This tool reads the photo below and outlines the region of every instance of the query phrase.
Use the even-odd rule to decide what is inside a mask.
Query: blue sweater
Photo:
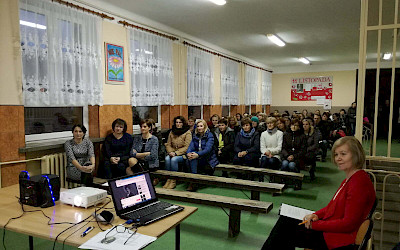
[[[201,138],[198,133],[193,135],[192,140],[187,151],[187,153],[189,153],[193,152],[198,154],[200,159],[205,157],[212,168],[219,164],[214,148],[214,137],[211,131],[207,130]]]

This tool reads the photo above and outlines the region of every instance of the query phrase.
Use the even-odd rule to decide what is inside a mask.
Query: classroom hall
[[[205,0],[181,1],[94,1],[82,0],[70,2],[82,8],[66,6],[64,1],[41,0],[37,2],[63,6],[74,12],[80,12],[98,17],[93,12],[104,15],[96,24],[97,48],[99,52],[96,77],[97,81],[90,88],[102,98],[91,95],[91,101],[79,100],[84,105],[53,104],[52,96],[47,103],[28,89],[24,67],[27,41],[22,38],[25,26],[20,22],[24,16],[42,24],[40,20],[45,15],[29,16],[33,10],[38,12],[33,0],[0,0],[0,41],[2,65],[0,72],[0,144],[1,188],[18,184],[18,174],[25,169],[34,175],[41,173],[41,161],[34,160],[44,156],[64,152],[63,143],[72,137],[70,130],[72,120],[82,122],[88,129],[88,136],[95,141],[96,165],[99,161],[100,144],[111,131],[111,124],[117,117],[127,121],[129,134],[139,133],[138,119],[152,117],[161,129],[170,129],[173,118],[178,115],[191,116],[208,121],[213,114],[224,116],[247,113],[282,111],[327,110],[336,113],[343,109],[347,110],[353,102],[362,103],[357,112],[357,138],[362,139],[366,153],[374,157],[386,157],[397,163],[391,170],[398,171],[400,129],[398,75],[399,60],[394,56],[387,61],[376,60],[376,39],[382,44],[378,54],[388,51],[396,52],[399,48],[390,28],[397,27],[397,22],[385,30],[361,33],[367,25],[374,25],[378,17],[379,1],[338,1],[334,3],[307,1],[302,4],[289,1],[275,1],[271,2],[228,0],[225,6],[218,6]],[[182,202],[181,204],[199,207],[198,211],[181,224],[181,249],[260,249],[277,219],[280,203],[287,203],[313,210],[317,210],[329,202],[345,176],[331,161],[329,150],[327,162],[317,162],[315,182],[310,180],[307,173],[301,190],[289,188],[281,195],[261,194],[261,201],[273,202],[274,208],[267,214],[242,213],[240,235],[230,239],[227,234],[228,217],[224,209]],[[151,93],[154,105],[137,92],[150,88],[145,78],[135,78],[137,62],[133,58],[136,44],[131,40],[135,34],[161,37],[171,42],[169,71],[166,78],[170,83],[170,90],[156,90]],[[190,67],[191,53],[199,53],[211,63],[204,82],[198,89],[193,89]],[[114,46],[122,49],[123,80],[113,79],[108,70],[107,51]],[[249,197],[251,192],[215,187],[201,187],[198,192],[241,198]],[[331,92],[317,94],[324,98],[305,101],[298,99],[301,93],[313,94],[309,79],[321,80]],[[9,250],[26,248],[25,235],[7,231],[5,240]],[[146,249],[172,249],[174,245],[174,234],[171,230]],[[278,47],[267,39],[269,33],[278,35],[287,42],[286,47]],[[384,1],[383,8],[386,14],[396,16],[394,1]],[[52,241],[34,238],[35,248],[50,249]],[[367,117],[373,126],[365,133],[361,117]],[[382,85],[376,89],[376,73],[381,72]],[[306,65],[297,60],[307,56],[311,63]],[[234,80],[228,82],[223,76],[234,74]],[[370,14],[371,21],[363,20],[365,11]],[[362,11],[364,2],[369,2],[369,9]],[[144,84],[133,83],[133,79],[143,79]],[[176,189],[185,190],[185,183],[180,183]],[[149,47],[142,47],[144,53],[151,54]],[[383,24],[390,24],[389,18],[383,17]],[[68,20],[69,12],[65,12],[61,18]],[[359,77],[365,78],[365,82],[359,83]],[[46,30],[56,29],[63,26],[55,26]],[[360,44],[360,34],[365,40]],[[216,171],[215,175],[221,176],[221,171]],[[65,249],[77,249],[66,245]]]

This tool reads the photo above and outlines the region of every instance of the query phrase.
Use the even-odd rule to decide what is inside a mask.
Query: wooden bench
[[[162,170],[158,170],[150,174],[159,177],[173,178],[178,180],[208,185],[215,186],[232,188],[251,191],[251,200],[260,200],[260,192],[264,192],[276,194],[281,194],[284,188],[284,184],[259,182],[237,179],[228,178],[222,177],[187,173],[170,171]]]
[[[234,237],[238,235],[240,231],[240,225],[241,211],[248,211],[254,213],[262,213],[266,214],[273,208],[273,204],[269,202],[256,201],[252,200],[236,198],[222,196],[209,194],[200,193],[183,191],[179,191],[170,189],[156,188],[157,197],[173,200],[193,203],[212,206],[221,207],[230,209],[229,216],[228,237]]]
[[[302,185],[302,182],[304,178],[304,174],[300,173],[289,172],[269,169],[261,168],[257,168],[245,166],[226,164],[220,164],[215,167],[215,169],[231,172],[236,172],[255,175],[259,175],[261,174],[270,176],[272,182],[280,182],[282,181],[288,184],[289,184],[293,183],[295,189],[301,189]]]

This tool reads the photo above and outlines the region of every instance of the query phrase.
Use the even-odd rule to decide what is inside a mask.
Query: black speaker
[[[55,205],[55,201],[59,200],[60,194],[60,180],[59,176],[50,174],[46,175],[47,174],[38,175],[30,177],[28,171],[22,171],[19,176],[20,196],[20,202],[23,204],[38,207],[49,207]]]

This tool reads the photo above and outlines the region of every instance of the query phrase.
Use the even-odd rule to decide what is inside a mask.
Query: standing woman
[[[119,118],[113,121],[112,126],[113,133],[109,134],[105,139],[104,144],[104,162],[105,178],[108,179],[114,178],[126,175],[126,168],[129,166],[128,161],[130,157],[130,151],[132,147],[133,143],[133,139],[130,134],[126,133],[127,129],[127,123]]]
[[[300,121],[296,118],[291,121],[291,129],[285,133],[283,137],[282,156],[282,164],[281,171],[295,172],[300,173],[300,164],[303,162],[306,150],[306,139],[301,127],[300,126]]]
[[[349,108],[347,113],[348,121],[348,122],[350,126],[350,135],[354,135],[355,134],[356,116],[356,102],[353,102]]]
[[[151,120],[145,119],[140,122],[141,135],[134,136],[133,140],[133,144],[131,152],[131,156],[132,156],[129,160],[129,166],[126,170],[126,173],[129,175],[146,170],[153,171],[157,170],[159,166],[158,153],[158,147],[159,145],[157,137],[151,134],[150,132],[152,125]]]
[[[280,156],[282,148],[283,138],[283,132],[278,130],[276,126],[277,120],[273,117],[268,117],[266,121],[267,126],[267,130],[262,133],[260,141],[261,153],[261,168],[267,168],[271,169],[278,170],[280,166]]]
[[[191,173],[197,174],[198,170],[198,166],[199,167],[205,168],[208,164],[212,169],[219,164],[214,147],[214,136],[208,128],[207,124],[205,120],[199,120],[196,124],[195,134],[194,134],[191,142],[187,151],[187,157],[189,161],[189,165],[190,167]],[[191,183],[190,183],[186,191],[193,191],[197,188]]]
[[[277,221],[262,249],[277,249],[294,250],[295,247],[317,249],[355,249],[354,245],[358,230],[373,208],[376,198],[374,187],[368,174],[363,170],[365,163],[365,154],[361,144],[357,139],[351,136],[347,136],[339,139],[334,143],[332,150],[332,161],[337,167],[345,173],[345,178],[336,192],[333,198],[328,205],[312,214],[306,215],[303,220],[304,225],[298,225],[302,221],[282,216]]]
[[[92,184],[93,180],[92,173],[95,167],[95,157],[93,143],[88,139],[84,138],[87,130],[84,125],[79,124],[72,126],[73,139],[66,141],[64,145],[65,150],[67,158],[67,178],[79,182],[84,185],[89,186]]]
[[[310,174],[311,181],[315,179],[316,160],[316,156],[319,151],[319,142],[320,136],[318,132],[316,131],[312,125],[312,121],[309,119],[304,119],[302,123],[307,142],[307,147],[305,157],[305,161],[306,165],[311,165]]]
[[[170,133],[169,132],[168,140],[166,144],[166,148],[167,154],[165,158],[165,164],[166,170],[171,171],[178,171],[178,166],[179,162],[183,162],[184,160],[183,156],[186,152],[192,139],[192,134],[187,123],[185,118],[182,116],[178,116],[174,118],[174,124]],[[176,186],[176,179],[168,179],[166,183],[162,188],[170,189],[174,189]]]
[[[260,134],[256,130],[256,129],[252,127],[252,121],[248,118],[243,118],[241,122],[242,127],[241,131],[237,135],[235,139],[235,143],[234,147],[235,155],[233,160],[233,164],[241,165],[245,165],[254,167],[258,167],[259,163],[260,151]]]

